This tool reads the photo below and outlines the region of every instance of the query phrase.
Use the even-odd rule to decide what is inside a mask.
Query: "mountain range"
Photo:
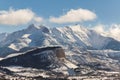
[[[46,46],[51,46],[58,45],[62,46],[66,49],[77,48],[85,49],[90,50],[104,50],[108,49],[115,50],[119,51],[120,49],[120,42],[111,37],[107,37],[102,35],[94,30],[89,29],[79,25],[69,26],[61,27],[57,27],[51,28],[43,26],[37,26],[33,24],[32,24],[28,26],[28,28],[11,33],[7,34],[8,33],[4,33],[0,34],[0,56],[3,57],[4,57],[11,53],[19,52],[28,50],[32,48]]]
[[[107,37],[96,31],[92,29],[89,29],[83,26],[79,25],[60,27],[55,27],[37,26],[33,24],[31,24],[25,29],[13,32],[14,33],[1,33],[0,36],[0,70],[1,68],[0,73],[4,74],[3,73],[4,71],[12,74],[12,76],[16,75],[21,76],[26,76],[31,77],[40,76],[44,77],[49,76],[57,76],[57,77],[61,75],[63,76],[68,75],[87,75],[89,74],[98,76],[99,71],[117,71],[118,73],[120,66],[120,41],[108,36]]]

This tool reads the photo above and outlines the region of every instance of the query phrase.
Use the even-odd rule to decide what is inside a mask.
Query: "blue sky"
[[[17,24],[7,24],[0,19],[0,33],[3,32],[11,32],[22,29],[29,25],[31,23],[37,23],[32,19],[36,20],[37,17],[37,21],[41,21],[41,19],[45,21],[41,22],[38,23],[40,24],[45,24],[54,26],[59,25],[59,26],[65,24],[65,25],[70,24],[78,23],[81,24],[88,25],[105,24],[109,25],[114,23],[115,24],[119,24],[120,22],[120,5],[120,0],[87,0],[18,0],[11,0],[13,1],[7,0],[0,0],[0,12],[7,11],[5,12],[10,12],[10,10],[11,8],[14,12],[18,10],[18,11],[21,10],[23,11],[27,9],[27,12],[31,12],[32,18],[25,23]],[[58,18],[60,18],[60,16],[62,16],[66,15],[69,11],[74,10],[78,10],[80,9],[84,9],[93,12],[96,16],[95,18],[91,19],[84,20],[80,21],[77,20],[77,22],[73,21],[73,23],[71,22],[66,23],[66,24],[60,21]],[[49,20],[49,19],[51,16],[55,18],[51,23]],[[54,21],[57,20],[58,20],[60,24],[57,24],[59,23]],[[4,20],[7,19],[6,17]],[[33,16],[32,14],[33,12]]]

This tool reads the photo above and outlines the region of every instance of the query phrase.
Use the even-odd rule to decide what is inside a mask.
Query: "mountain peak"
[[[26,30],[28,30],[26,31],[30,33],[33,32],[39,31],[41,28],[41,26],[38,26],[34,24],[31,24],[31,26],[30,24]]]
[[[28,26],[28,30],[32,31],[31,30],[33,31],[34,30],[40,30],[45,33],[49,33],[49,29],[46,27],[42,25],[38,26],[34,24],[32,24]]]
[[[87,32],[87,28],[82,26],[83,25],[74,25],[69,27],[71,28],[71,29],[76,32]]]
[[[42,25],[38,27],[43,31],[41,32],[48,33],[50,32],[48,28]]]
[[[28,27],[28,29],[39,28],[34,24],[30,24]]]

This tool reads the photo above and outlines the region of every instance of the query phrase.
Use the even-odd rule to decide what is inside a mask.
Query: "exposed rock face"
[[[48,28],[44,26],[40,26],[42,30],[42,32],[46,33],[50,33]]]
[[[60,58],[65,58],[65,53],[63,49],[61,48],[56,48],[54,52],[55,52],[57,57]]]
[[[23,54],[16,56],[4,59],[5,60],[0,61],[0,66],[13,66],[11,65],[18,66],[28,67],[41,68],[49,68],[50,65],[54,65],[55,67],[60,65],[59,62],[60,62],[59,59],[61,58],[65,58],[65,54],[63,49],[60,47],[47,47],[43,48],[37,48],[31,51],[29,51]]]

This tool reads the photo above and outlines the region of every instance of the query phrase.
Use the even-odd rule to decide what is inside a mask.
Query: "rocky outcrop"
[[[61,48],[56,48],[54,52],[55,52],[56,56],[59,58],[65,58],[65,53],[63,49]]]
[[[65,58],[65,54],[63,49],[61,48],[63,47],[59,47],[59,46],[57,47],[51,47],[37,48],[33,50],[27,52],[23,54],[16,56],[4,59],[1,61],[0,62],[0,66],[13,66],[11,65],[18,66],[28,67],[39,68],[49,68],[50,65],[54,65],[56,67],[60,65],[59,62],[61,61],[58,59],[63,58]]]

